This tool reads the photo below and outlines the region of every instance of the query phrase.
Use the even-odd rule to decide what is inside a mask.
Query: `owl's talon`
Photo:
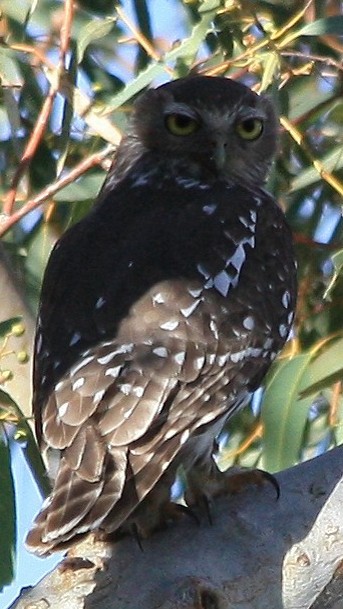
[[[131,531],[131,533],[137,544],[140,550],[144,553],[144,549],[141,536],[137,525],[135,522],[133,522],[130,527]]]
[[[274,476],[268,472],[259,469],[235,471],[233,474],[231,469],[224,472],[220,471],[212,460],[209,467],[194,468],[190,473],[188,479],[188,487],[185,496],[186,501],[189,506],[198,505],[201,510],[202,505],[205,509],[209,523],[213,524],[211,508],[212,502],[212,498],[225,494],[235,494],[245,490],[246,486],[254,485],[261,486],[267,482],[273,485],[276,492],[276,501],[280,496],[280,487],[278,482]]]
[[[262,479],[263,480],[259,483],[269,482],[274,488],[276,492],[276,499],[277,501],[280,497],[280,486],[275,476],[266,471],[258,469],[256,469],[252,471],[254,471],[260,475]]]

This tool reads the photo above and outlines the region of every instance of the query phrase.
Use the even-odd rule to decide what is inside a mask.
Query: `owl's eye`
[[[165,123],[166,127],[173,135],[180,136],[186,136],[191,134],[198,130],[199,126],[199,122],[194,118],[186,114],[177,113],[173,113],[166,116]]]
[[[256,118],[248,118],[243,120],[236,124],[236,131],[239,136],[243,139],[252,141],[258,139],[262,133],[263,129],[263,120]]]

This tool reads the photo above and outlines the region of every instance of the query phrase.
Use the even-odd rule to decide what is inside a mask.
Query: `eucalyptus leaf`
[[[324,299],[329,298],[332,291],[337,281],[337,280],[341,273],[343,269],[343,249],[334,254],[331,258],[332,263],[333,263],[334,270],[333,275],[327,288],[324,294]]]
[[[337,15],[320,19],[311,23],[309,23],[299,30],[298,34],[302,36],[316,36],[335,35],[342,36],[343,32],[343,15]]]
[[[16,540],[16,513],[14,485],[11,467],[10,451],[9,444],[0,424],[0,516],[0,592],[6,585],[10,584],[14,576],[15,564]]]
[[[95,19],[93,17],[82,27],[78,33],[76,40],[77,46],[77,52],[78,62],[81,63],[83,59],[86,50],[88,46],[96,40],[102,38],[110,33],[116,21],[116,17],[107,17],[103,19]]]
[[[294,465],[299,461],[309,409],[313,398],[300,398],[301,391],[311,382],[310,365],[312,355],[309,351],[289,359],[283,359],[278,362],[271,374],[267,382],[262,405],[261,416],[264,427],[264,438],[263,467],[268,471],[278,471]]]

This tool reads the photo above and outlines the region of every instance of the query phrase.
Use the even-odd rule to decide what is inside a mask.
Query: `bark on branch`
[[[133,538],[126,538],[112,545],[97,541],[90,537],[82,544],[75,546],[66,559],[34,588],[24,593],[12,607],[16,609],[66,609],[215,609],[343,609],[343,479],[343,447],[339,447],[321,456],[276,475],[281,488],[281,498],[276,502],[274,490],[271,485],[247,489],[241,494],[216,500],[213,509],[214,522],[211,526],[203,515],[200,527],[187,518],[143,542],[143,553]]]

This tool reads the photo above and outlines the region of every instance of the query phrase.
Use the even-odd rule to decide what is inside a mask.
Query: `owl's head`
[[[165,161],[177,171],[182,167],[183,175],[188,168],[190,177],[210,179],[224,179],[251,186],[263,184],[276,149],[277,131],[277,119],[272,105],[268,99],[258,95],[242,84],[226,78],[216,77],[195,76],[177,80],[147,91],[137,101],[134,109],[129,137],[138,142],[147,150],[156,153],[156,158],[161,162]]]

